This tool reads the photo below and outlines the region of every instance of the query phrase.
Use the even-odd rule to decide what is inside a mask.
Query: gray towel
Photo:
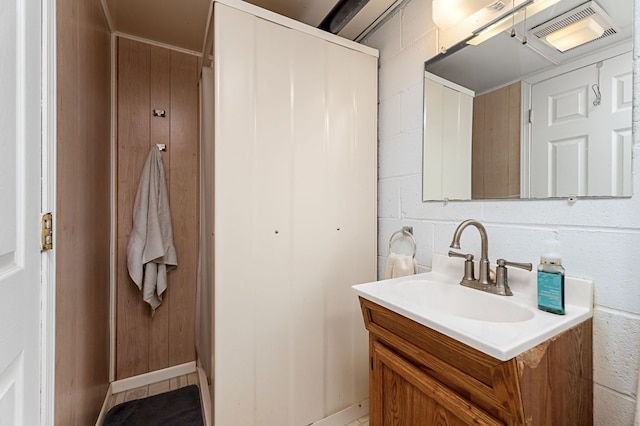
[[[151,307],[153,311],[162,303],[162,295],[167,287],[167,272],[177,267],[177,256],[173,242],[171,217],[163,164],[160,151],[154,146],[149,153],[142,172],[135,200],[133,214],[133,225],[127,248],[127,264],[130,277],[143,292],[143,298]]]

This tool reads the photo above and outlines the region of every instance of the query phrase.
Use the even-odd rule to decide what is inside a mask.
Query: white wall
[[[634,58],[634,188],[637,195],[630,199],[606,200],[580,200],[571,206],[567,200],[483,201],[442,203],[421,201],[422,103],[423,62],[437,53],[435,28],[431,18],[431,0],[410,0],[363,42],[380,50],[379,91],[379,170],[378,204],[379,236],[379,276],[383,277],[382,270],[387,254],[389,236],[403,225],[412,225],[418,244],[418,260],[422,270],[431,266],[431,252],[446,253],[455,228],[462,219],[473,218],[481,220],[488,229],[490,258],[504,257],[510,260],[537,263],[545,239],[556,238],[560,241],[567,275],[590,278],[595,282],[594,349],[594,421],[596,425],[629,425],[633,423],[640,356],[640,256],[636,251],[640,249],[640,67],[638,60],[640,36],[636,35]],[[462,248],[479,254],[479,240],[472,230],[463,235]],[[635,0],[636,20],[640,0]]]

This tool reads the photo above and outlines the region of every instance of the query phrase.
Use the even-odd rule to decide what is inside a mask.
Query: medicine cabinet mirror
[[[531,0],[490,26],[475,32],[475,36],[448,49],[425,63],[423,151],[423,200],[511,199],[569,197],[631,197],[632,126],[631,121],[632,89],[632,0]],[[570,47],[576,37],[591,40],[576,47]],[[489,37],[488,32],[498,33]]]

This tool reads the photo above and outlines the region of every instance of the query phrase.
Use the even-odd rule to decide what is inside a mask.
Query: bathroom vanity
[[[462,262],[434,254],[434,270],[430,273],[354,286],[359,296],[365,323],[370,339],[370,422],[372,426],[397,424],[410,425],[589,425],[593,424],[592,340],[593,284],[586,280],[567,279],[567,315],[560,316],[540,311],[535,308],[535,273],[514,270],[510,278],[514,296],[496,296],[460,286],[453,277],[461,270]]]

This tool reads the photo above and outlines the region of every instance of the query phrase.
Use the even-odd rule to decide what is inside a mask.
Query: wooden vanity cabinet
[[[360,298],[366,328],[369,332],[370,350],[370,426],[401,425],[405,426],[452,425],[522,425],[584,426],[593,425],[592,336],[592,319],[588,320],[508,361],[501,361],[363,298]]]

